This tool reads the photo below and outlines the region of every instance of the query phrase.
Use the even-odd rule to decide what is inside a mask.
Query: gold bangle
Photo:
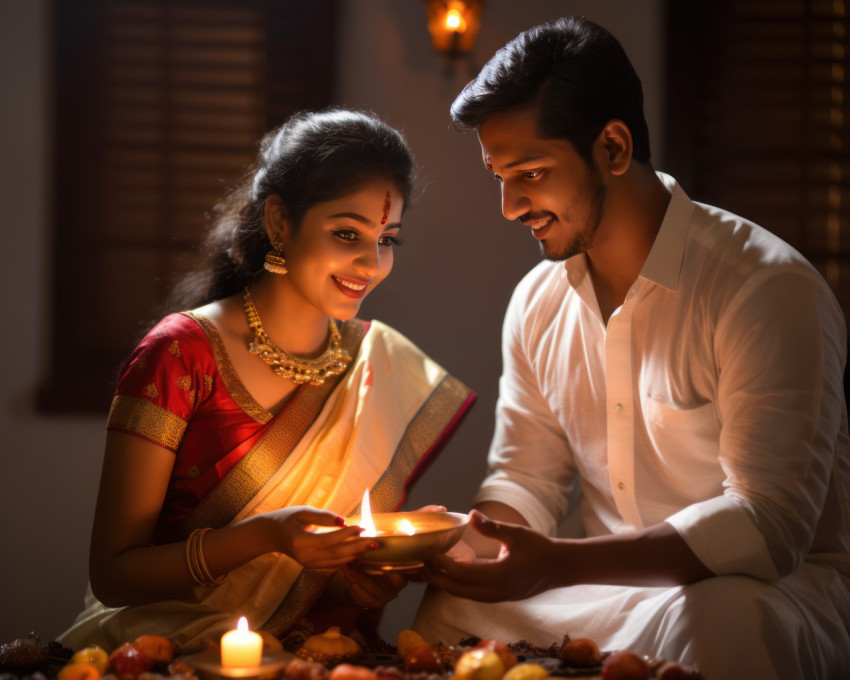
[[[226,574],[217,578],[213,576],[205,560],[203,550],[203,540],[206,534],[213,530],[208,527],[194,530],[188,538],[186,546],[186,559],[188,568],[191,576],[195,582],[204,587],[212,588],[223,583],[226,579]]]

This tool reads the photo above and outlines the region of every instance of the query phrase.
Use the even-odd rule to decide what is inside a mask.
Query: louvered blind
[[[334,3],[326,0],[314,3],[176,0],[55,0],[56,83],[56,204],[54,318],[51,377],[40,399],[44,409],[105,409],[118,367],[144,331],[191,249],[202,238],[208,212],[252,160],[261,134],[297,109],[328,105],[332,86],[332,52],[327,48],[334,30]]]
[[[850,42],[847,7],[844,0],[709,0],[669,2],[670,75],[667,92],[668,167],[677,175],[692,198],[723,207],[761,224],[795,246],[821,271],[835,291],[848,318],[850,314],[850,134],[847,83]]]

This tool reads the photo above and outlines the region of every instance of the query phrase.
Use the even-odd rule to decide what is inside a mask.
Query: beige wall
[[[337,103],[372,110],[405,132],[422,168],[427,191],[405,219],[405,243],[397,255],[395,272],[363,306],[363,317],[379,318],[400,329],[479,394],[479,400],[457,434],[410,495],[408,507],[436,502],[464,512],[484,471],[500,367],[499,334],[502,314],[513,285],[538,259],[536,245],[523,228],[506,222],[499,213],[497,187],[482,169],[475,138],[449,130],[448,106],[471,74],[466,67],[447,74],[430,46],[421,0],[345,0],[342,5]],[[0,544],[0,643],[33,630],[49,639],[64,630],[79,609],[86,580],[88,537],[104,440],[103,418],[40,417],[33,409],[34,394],[44,374],[50,268],[47,256],[50,216],[62,207],[50,205],[49,77],[47,0],[0,1],[0,90],[3,94],[0,150],[0,222],[5,246],[0,271],[5,323],[0,340],[0,516],[3,522]],[[521,30],[563,14],[585,14],[618,35],[643,79],[656,166],[663,168],[661,101],[662,0],[488,0],[474,65],[480,66],[495,50]],[[409,624],[422,587],[414,585],[389,609],[382,631],[388,640]]]

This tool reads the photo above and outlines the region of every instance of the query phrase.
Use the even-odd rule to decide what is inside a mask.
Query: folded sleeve
[[[808,554],[820,521],[837,455],[847,455],[839,449],[844,410],[843,371],[846,355],[846,334],[842,312],[829,289],[816,273],[796,263],[757,272],[743,285],[718,320],[715,338],[715,350],[718,379],[717,405],[721,421],[720,462],[724,472],[723,495],[688,507],[668,518],[700,560],[716,574],[742,573],[769,580],[783,577],[797,569]]]
[[[562,428],[543,396],[531,364],[533,351],[525,334],[523,320],[526,315],[527,282],[523,282],[516,289],[510,301],[503,325],[502,343],[503,369],[499,384],[495,430],[488,456],[488,474],[473,502],[499,501],[518,511],[535,530],[548,535],[555,535],[558,525],[567,513],[567,496],[574,483],[573,456]]]

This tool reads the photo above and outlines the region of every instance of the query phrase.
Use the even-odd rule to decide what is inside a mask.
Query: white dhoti
[[[806,563],[794,574],[772,584],[744,576],[722,576],[681,587],[645,588],[601,585],[584,585],[555,589],[522,601],[488,604],[457,598],[429,587],[412,627],[428,641],[453,644],[466,637],[494,638],[508,643],[523,640],[545,648],[565,636],[594,638],[601,650],[629,649],[640,654],[672,660],[699,667],[706,680],[849,680],[850,672],[850,580],[831,566]]]

